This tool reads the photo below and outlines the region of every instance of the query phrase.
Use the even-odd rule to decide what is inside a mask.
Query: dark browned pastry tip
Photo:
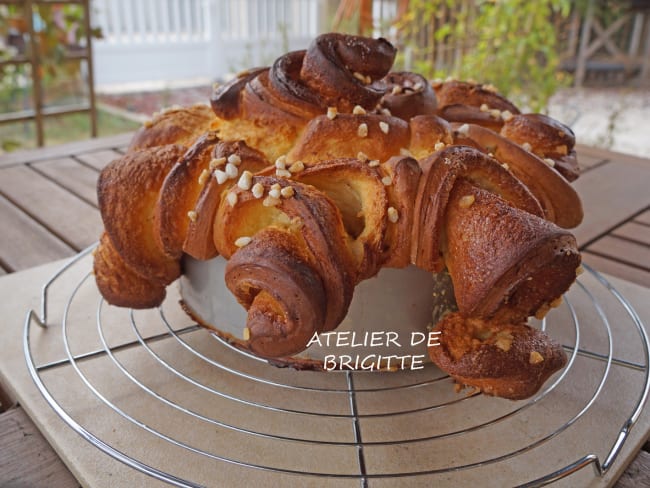
[[[537,393],[548,378],[566,364],[566,355],[562,347],[543,332],[522,322],[498,322],[464,317],[457,312],[446,314],[434,329],[440,333],[438,343],[429,347],[429,355],[436,365],[455,379],[460,384],[477,388],[485,394],[514,400],[525,399]]]
[[[282,231],[269,228],[257,234],[250,243],[235,252],[227,264],[225,278],[227,286],[248,311],[247,327],[248,345],[252,351],[263,357],[283,357],[302,351],[314,333],[323,330],[326,307],[326,293],[319,275],[304,256],[297,239]]]
[[[424,77],[418,74],[409,72],[391,72],[381,80],[375,83],[378,88],[385,93],[380,102],[380,108],[388,109],[391,115],[399,117],[407,121],[418,115],[432,115],[436,114],[437,106],[436,94],[431,86]]]
[[[569,232],[541,218],[512,206],[496,195],[474,186],[467,181],[460,180],[455,186],[450,196],[446,214],[446,231],[445,262],[454,283],[454,290],[459,310],[465,316],[485,318],[493,318],[504,321],[521,321],[532,315],[545,313],[576,279],[580,258],[575,239]]]
[[[382,78],[388,73],[394,62],[396,50],[388,41],[382,38],[377,39],[334,33],[320,35],[309,46],[302,63],[301,78],[310,89],[318,93],[325,106],[337,107],[341,112],[351,112],[355,105],[359,105],[368,110],[373,109],[384,93],[371,85],[375,81]]]
[[[268,68],[254,68],[238,74],[235,78],[224,84],[216,86],[211,96],[210,102],[213,112],[219,117],[226,120],[233,119],[240,115],[240,110],[241,92],[249,81],[253,79],[259,74],[268,70]]]

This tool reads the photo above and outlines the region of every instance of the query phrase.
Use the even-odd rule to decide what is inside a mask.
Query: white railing
[[[267,65],[278,55],[286,50],[304,48],[320,31],[321,11],[326,0],[137,0],[93,0],[93,24],[101,28],[104,38],[94,43],[95,79],[98,87],[114,84],[155,81],[171,82],[195,78],[214,79],[250,66]]]

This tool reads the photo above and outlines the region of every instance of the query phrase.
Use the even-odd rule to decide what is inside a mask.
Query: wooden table
[[[23,151],[0,157],[0,220],[3,225],[0,240],[0,275],[17,272],[45,263],[73,255],[96,241],[103,227],[97,209],[95,186],[98,173],[108,162],[124,153],[132,134],[116,136],[43,149]],[[585,220],[575,231],[586,263],[599,271],[650,288],[650,160],[587,147],[579,147],[578,152],[583,174],[574,184],[582,198],[586,212]],[[18,476],[25,486],[78,486],[76,482],[19,406],[13,406],[11,399],[0,391],[2,407],[12,407],[0,416],[0,484]],[[650,454],[642,451],[618,483],[619,487],[650,484]]]

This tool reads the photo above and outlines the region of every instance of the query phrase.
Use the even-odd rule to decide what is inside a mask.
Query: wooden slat
[[[43,173],[63,187],[92,205],[97,206],[96,182],[97,182],[98,173],[94,170],[85,166],[71,158],[60,158],[39,163],[33,165],[33,168]]]
[[[75,157],[98,170],[102,169],[111,161],[122,156],[124,154],[116,150],[108,149],[110,150],[102,150],[79,154]]]
[[[0,168],[12,165],[28,163],[89,152],[98,149],[118,148],[128,144],[133,136],[133,132],[113,136],[87,140],[52,146],[43,148],[23,150],[0,156]]]
[[[609,160],[605,158],[596,156],[591,154],[586,154],[578,153],[578,161],[582,172],[587,171],[594,167],[602,164],[606,164]]]
[[[635,217],[634,220],[635,222],[647,225],[650,225],[650,210],[648,210],[644,212]]]
[[[26,414],[22,408],[18,407],[9,410],[0,415],[0,444],[2,451],[0,458],[0,486],[6,487],[55,488],[77,488],[81,484],[76,480]]]
[[[585,216],[583,223],[573,230],[581,246],[606,233],[638,212],[650,206],[650,164],[640,165],[616,161],[596,168],[584,174],[573,184],[582,199]]]
[[[53,235],[46,229],[14,206],[5,198],[0,195],[0,220],[3,224],[3,230],[0,236],[2,259],[3,263],[12,271],[20,270],[73,255],[75,250]],[[1,176],[0,182],[4,180]]]
[[[624,239],[618,238],[611,235],[607,235],[596,241],[592,245],[588,246],[586,250],[612,257],[613,258],[628,263],[633,266],[647,269],[650,264],[650,246],[641,244]]]
[[[613,235],[633,240],[650,246],[650,226],[641,224],[634,222],[629,222],[619,227],[612,232]]]
[[[66,242],[77,251],[86,247],[96,241],[101,233],[102,227],[101,219],[96,208],[76,197],[48,179],[25,166],[17,166],[0,169],[0,192],[40,222],[52,233]],[[41,264],[51,260],[44,257],[33,264]],[[0,252],[6,253],[6,246],[0,246]]]
[[[650,273],[639,268],[622,263],[597,255],[586,252],[582,252],[582,258],[584,262],[598,271],[618,277],[643,286],[650,287]]]

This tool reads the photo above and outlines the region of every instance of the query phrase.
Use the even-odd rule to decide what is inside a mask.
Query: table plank
[[[631,221],[615,229],[612,233],[613,235],[626,238],[650,246],[650,226],[641,224]]]
[[[120,148],[124,147],[129,144],[133,136],[133,132],[129,132],[113,136],[74,142],[42,148],[22,150],[5,155],[0,156],[0,167],[4,167],[17,164],[32,163],[38,161],[79,154],[88,152],[99,149]]]
[[[102,230],[102,223],[97,209],[80,199],[46,178],[25,166],[16,166],[0,169],[0,192],[15,204],[43,225],[43,231],[67,243],[70,248],[76,251],[83,249],[97,240]],[[38,261],[32,264],[41,264],[48,261],[50,256],[46,254]],[[6,246],[2,246],[3,254],[9,252]],[[27,231],[23,240],[27,240],[31,236]],[[11,230],[16,233],[20,233],[21,227]],[[52,258],[57,258],[63,256],[57,255]],[[14,269],[23,269],[22,266]]]
[[[607,235],[588,246],[586,250],[616,259],[616,260],[624,262],[632,266],[650,271],[650,246],[645,245],[632,241],[611,235]]]
[[[580,246],[584,246],[613,229],[623,222],[650,205],[650,164],[640,165],[632,161],[626,162],[622,159],[602,165],[586,173],[573,183],[582,200],[585,216],[581,225],[573,230]]]
[[[650,273],[637,267],[633,266],[585,251],[582,251],[582,261],[600,272],[612,275],[646,287],[650,287]]]
[[[98,170],[103,169],[108,163],[117,158],[123,156],[123,153],[119,151],[111,149],[103,150],[84,153],[76,155],[76,158],[93,167]]]
[[[75,250],[71,247],[53,235],[45,228],[16,207],[8,200],[0,194],[0,220],[3,224],[3,231],[0,235],[3,265],[10,271],[26,269],[43,263],[56,260],[73,255]]]
[[[80,487],[79,483],[72,475],[21,407],[9,409],[0,416],[0,444],[2,448],[2,456],[0,456],[0,486],[6,487],[55,488],[65,488]]]
[[[650,226],[650,210],[647,210],[633,218],[635,222]]]
[[[31,165],[34,169],[44,174],[57,183],[93,206],[97,207],[97,203],[96,184],[98,176],[98,172],[78,162],[71,158],[61,158],[59,159],[50,160]]]

